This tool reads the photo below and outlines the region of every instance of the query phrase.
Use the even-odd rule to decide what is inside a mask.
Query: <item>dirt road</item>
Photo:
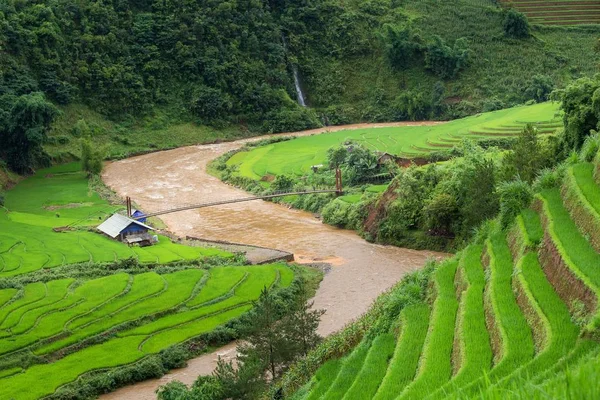
[[[421,267],[428,257],[443,257],[442,254],[371,244],[363,240],[353,232],[334,228],[323,224],[311,214],[269,202],[253,201],[165,215],[161,218],[173,233],[182,236],[189,235],[212,240],[221,240],[280,249],[294,253],[298,263],[328,262],[333,266],[322,282],[314,299],[315,307],[327,310],[318,329],[320,334],[327,335],[338,330],[366,311],[375,298],[409,272]],[[104,182],[122,196],[129,196],[147,213],[172,207],[208,201],[215,201],[247,196],[247,193],[223,183],[206,172],[207,163],[225,152],[241,147],[245,142],[260,139],[255,138],[247,140],[209,145],[193,146],[144,155],[109,164],[103,175]],[[154,399],[154,389],[169,380],[178,379],[189,384],[199,375],[208,372],[218,356],[214,353],[191,361],[189,366],[161,379],[130,386],[103,397],[103,399]],[[354,129],[369,127],[411,125],[401,124],[355,125],[341,128]],[[302,136],[342,129],[337,127],[298,133]]]

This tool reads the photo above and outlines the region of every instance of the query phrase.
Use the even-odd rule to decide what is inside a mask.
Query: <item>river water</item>
[[[326,225],[309,213],[265,201],[252,201],[174,213],[161,216],[170,231],[179,236],[189,235],[201,238],[275,248],[294,253],[297,263],[329,263],[332,267],[323,279],[314,299],[315,308],[326,310],[319,327],[319,334],[326,335],[335,332],[365,312],[376,297],[399,280],[407,273],[423,266],[424,262],[431,257],[442,258],[443,254],[426,251],[418,251],[368,243],[353,232],[339,229]],[[255,138],[233,142],[186,147],[134,157],[107,165],[103,174],[104,182],[121,196],[129,196],[147,213],[182,205],[247,197],[247,193],[226,184],[207,173],[206,166],[212,160],[228,151],[238,148],[246,142],[261,139]],[[214,367],[218,355],[233,357],[236,351],[231,345],[190,361],[187,367],[173,372],[160,379],[143,382],[123,388],[101,398],[137,400],[154,399],[157,387],[175,378],[189,385],[198,375],[210,373]],[[343,129],[415,125],[408,123],[357,125],[308,131],[294,134],[301,136]]]

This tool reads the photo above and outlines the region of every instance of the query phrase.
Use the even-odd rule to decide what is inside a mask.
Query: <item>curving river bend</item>
[[[281,249],[295,254],[296,263],[326,262],[333,266],[325,276],[314,299],[315,308],[326,310],[319,327],[319,334],[327,335],[338,330],[366,311],[376,297],[399,280],[408,272],[420,268],[429,257],[444,257],[444,254],[371,244],[362,239],[352,231],[342,230],[323,224],[311,214],[269,202],[254,201],[168,214],[161,216],[171,232],[183,237],[188,235],[211,240],[219,240]],[[207,173],[206,167],[211,160],[250,141],[261,140],[266,136],[232,142],[186,147],[139,156],[108,164],[103,174],[104,182],[121,196],[129,196],[147,213],[181,205],[246,197],[247,193],[232,187]],[[161,378],[132,385],[101,397],[106,400],[111,399],[145,400],[155,399],[155,389],[175,378],[190,385],[198,375],[209,374],[216,364],[217,356],[233,357],[236,352],[234,344],[189,361],[187,367],[173,371]],[[396,123],[390,124],[354,125],[300,132],[292,135],[301,136],[345,129],[415,125],[415,123]],[[434,124],[426,121],[417,124]]]

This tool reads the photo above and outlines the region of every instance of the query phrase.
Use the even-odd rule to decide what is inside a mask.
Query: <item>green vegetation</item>
[[[215,267],[209,270],[189,269],[161,275],[152,272],[139,275],[118,274],[85,281],[71,290],[74,279],[29,284],[22,289],[22,296],[1,309],[5,315],[1,343],[2,353],[29,352],[50,357],[64,350],[69,355],[46,364],[24,366],[24,370],[3,379],[2,398],[36,399],[52,393],[59,387],[90,371],[129,364],[166,349],[173,345],[209,332],[248,311],[263,289],[270,286],[289,287],[294,273],[284,264],[247,267]],[[227,283],[215,278],[239,268],[242,276],[248,277],[233,290]],[[230,296],[207,305],[205,301],[192,306],[204,290],[210,293],[231,291]],[[19,360],[9,356],[1,368],[2,373],[8,374]],[[35,315],[35,324],[20,330],[30,314]],[[18,317],[18,323],[10,329],[6,324]],[[5,290],[14,297],[14,289],[4,289],[0,293],[5,298]],[[36,306],[23,310],[25,304]],[[25,394],[23,387],[31,387]],[[37,380],[44,383],[34,384]]]
[[[364,361],[362,369],[356,376],[354,382],[343,397],[346,400],[372,398],[375,394],[385,375],[388,368],[388,363],[394,354],[395,342],[395,337],[391,334],[384,334],[375,338]]]
[[[5,209],[0,210],[0,277],[7,277],[19,275],[42,269],[53,268],[65,265],[90,262],[107,263],[130,258],[136,259],[141,263],[165,263],[214,256],[227,256],[227,253],[216,249],[186,246],[172,242],[169,238],[160,235],[158,244],[148,248],[129,247],[93,231],[93,227],[122,207],[109,204],[89,187],[87,179],[76,164],[68,164],[62,166],[41,170],[33,176],[22,181],[6,194]],[[64,232],[55,232],[52,228],[67,227]]]
[[[95,148],[104,147],[108,156],[119,157],[137,152],[269,132],[293,131],[330,124],[426,119],[452,119],[546,99],[553,88],[565,88],[572,79],[595,73],[599,55],[593,51],[598,32],[597,27],[575,28],[533,28],[523,35],[523,22],[490,0],[462,1],[441,4],[434,0],[343,2],[336,0],[293,2],[273,1],[250,5],[241,1],[209,2],[200,6],[171,1],[158,4],[154,1],[125,4],[107,3],[101,7],[89,0],[77,3],[52,1],[40,5],[8,0],[3,8],[0,35],[4,50],[0,63],[4,73],[0,79],[0,102],[0,156],[12,169],[25,174],[50,162],[49,154],[58,161],[81,157],[81,140],[89,140]],[[295,70],[309,108],[298,106],[294,79]],[[232,49],[222,43],[237,43]]]
[[[484,299],[485,278],[483,267],[481,263],[482,246],[471,246],[464,251],[459,266],[466,279],[467,286],[461,295],[459,310],[457,336],[458,355],[461,359],[453,359],[454,364],[460,368],[446,387],[460,387],[474,380],[483,373],[489,373],[492,365],[492,352],[489,335],[485,322]]]
[[[575,271],[577,276],[583,276],[585,282],[590,284],[596,292],[600,286],[600,271],[597,267],[600,262],[600,255],[594,250],[586,239],[579,231],[562,202],[560,194],[558,190],[548,190],[541,194],[544,204],[544,212],[548,220],[548,228],[557,247],[559,248],[560,254],[568,265]]]
[[[341,399],[352,385],[357,375],[362,369],[371,345],[372,345],[369,341],[364,341],[345,359],[336,377],[331,386],[323,396],[323,398],[332,399]]]
[[[291,174],[300,175],[309,173],[311,165],[326,164],[328,150],[349,140],[359,143],[374,151],[386,152],[404,157],[421,157],[444,148],[450,148],[464,139],[517,136],[524,125],[529,122],[539,125],[540,132],[553,133],[561,124],[557,117],[558,104],[550,102],[531,106],[525,106],[482,114],[434,126],[421,126],[394,128],[377,128],[343,131],[299,138],[289,141],[275,143],[235,154],[227,161],[228,165],[239,165],[239,175],[255,179],[259,179],[268,174],[273,175]]]
[[[401,332],[397,342],[393,357],[390,361],[390,364],[386,374],[382,381],[376,394],[373,399],[380,400],[393,398],[403,391],[406,386],[414,377],[416,373],[421,352],[426,337],[429,319],[430,309],[428,305],[421,304],[407,306],[400,315],[400,326]]]
[[[421,398],[448,381],[452,374],[452,366],[451,359],[454,336],[454,332],[458,303],[453,283],[457,267],[455,260],[444,264],[435,273],[436,292],[436,299],[434,303],[429,330],[423,349],[418,371],[413,381],[402,393],[400,398]]]

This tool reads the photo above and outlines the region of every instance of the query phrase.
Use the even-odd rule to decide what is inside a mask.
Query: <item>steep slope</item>
[[[530,398],[540,389],[559,396],[572,390],[565,387],[570,379],[579,383],[571,393],[574,398],[592,398],[597,391],[593,384],[598,352],[599,311],[597,306],[600,283],[600,254],[597,250],[596,226],[600,221],[597,211],[600,207],[600,187],[594,180],[593,172],[598,164],[580,163],[568,167],[561,189],[547,189],[538,194],[531,209],[523,210],[508,231],[492,230],[483,246],[473,244],[453,259],[438,266],[433,274],[434,284],[429,287],[432,311],[429,318],[429,306],[425,304],[407,306],[399,315],[400,327],[394,357],[362,357],[369,347],[374,348],[390,338],[389,332],[372,338],[368,335],[346,360],[360,358],[362,366],[354,375],[354,387],[363,381],[364,372],[372,363],[377,371],[381,370],[383,359],[389,359],[385,376],[378,372],[369,385],[380,384],[375,397],[379,400],[413,398],[441,399],[446,398]],[[372,398],[371,391],[361,397],[339,386],[338,398]],[[350,382],[352,373],[349,367],[343,381]],[[425,337],[424,324],[430,324]],[[565,375],[565,368],[576,372]]]

